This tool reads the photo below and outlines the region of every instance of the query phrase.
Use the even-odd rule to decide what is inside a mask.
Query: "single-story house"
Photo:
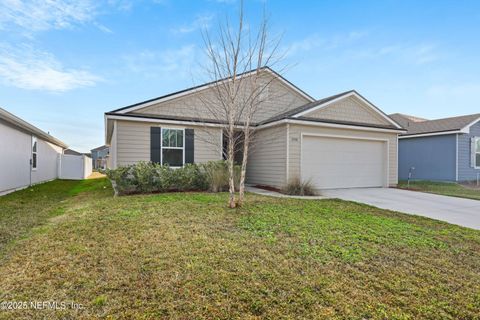
[[[91,150],[91,154],[93,169],[106,169],[109,159],[109,147],[106,145],[102,145],[104,146],[101,146]]]
[[[317,189],[361,187],[387,187],[397,185],[397,151],[398,135],[404,132],[402,127],[368,100],[353,90],[322,99],[316,100],[271,69],[266,67],[261,70],[262,74],[270,83],[260,110],[254,115],[252,126],[256,131],[254,147],[248,159],[247,174],[247,183],[281,188],[292,179],[311,180]],[[143,161],[152,161],[173,166],[182,166],[186,163],[199,163],[223,158],[223,124],[209,115],[202,101],[206,101],[218,84],[231,79],[227,78],[131,105],[105,114],[106,132],[106,144],[110,147],[111,167],[115,168]],[[255,71],[242,73],[239,77],[250,77]]]
[[[27,187],[31,185],[58,178],[59,174],[59,159],[67,145],[61,141],[1,108],[0,109],[0,195],[4,194]]]
[[[456,182],[477,180],[480,176],[480,114],[475,114],[434,120],[430,120],[402,114],[392,114],[391,117],[408,131],[399,137],[399,179],[407,180],[410,172],[412,173],[412,179]]]

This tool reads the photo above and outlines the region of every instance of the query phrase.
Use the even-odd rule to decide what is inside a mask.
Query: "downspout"
[[[289,172],[290,158],[289,160],[290,144],[289,142],[290,138],[290,125],[291,124],[287,123],[286,134],[286,174],[285,184],[286,186],[289,182]]]
[[[33,143],[33,135],[31,134],[30,152],[29,169],[29,186],[33,185],[32,184],[32,175],[33,157],[33,147],[32,149]]]
[[[456,137],[456,174],[455,181],[458,182],[459,172],[459,139],[459,135],[457,132]]]

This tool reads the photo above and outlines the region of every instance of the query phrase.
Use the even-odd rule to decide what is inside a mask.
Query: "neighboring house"
[[[480,177],[480,114],[476,114],[433,120],[429,120],[402,114],[394,114],[390,116],[408,131],[399,137],[399,176],[400,180],[406,180],[411,170],[413,179],[438,181],[468,181],[475,180]]]
[[[397,185],[397,150],[398,134],[404,132],[400,125],[355,91],[349,91],[317,101],[269,68],[262,68],[263,76],[271,81],[266,97],[267,101],[255,115],[252,126],[256,128],[255,144],[248,161],[247,172],[247,183],[270,186],[280,188],[293,179],[311,180],[317,188],[384,187]],[[115,168],[143,161],[150,161],[182,167],[185,163],[199,163],[223,158],[223,126],[217,121],[210,119],[203,103],[212,92],[216,83],[208,83],[203,85],[132,105],[106,113],[106,144],[110,146],[111,167]],[[237,76],[248,77],[254,71]]]
[[[42,182],[58,178],[59,174],[59,162],[62,154],[67,145],[50,135],[1,108],[0,109],[0,194],[4,194]]]
[[[102,146],[101,146],[91,150],[91,154],[93,169],[106,169],[108,165],[110,150],[109,152],[109,147],[105,145],[104,145]]]

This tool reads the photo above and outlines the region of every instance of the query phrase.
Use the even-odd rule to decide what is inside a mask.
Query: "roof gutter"
[[[423,133],[417,134],[405,135],[399,136],[399,139],[405,139],[423,137],[437,136],[444,135],[449,135],[454,134],[465,133],[465,132],[462,128],[461,130],[457,130],[443,131],[437,132]]]
[[[365,131],[385,132],[394,133],[403,133],[407,130],[399,129],[393,129],[372,127],[355,125],[341,124],[314,121],[291,119],[283,119],[266,124],[256,127],[256,129],[262,129],[282,124],[292,124],[314,126],[320,127],[337,128]]]
[[[49,142],[66,149],[68,148],[68,145],[59,140],[47,133],[25,121],[20,118],[1,108],[0,109],[0,118],[9,123],[42,139]]]
[[[405,133],[407,130],[397,129],[381,128],[357,125],[341,124],[313,121],[294,119],[280,119],[275,121],[252,127],[258,130],[284,124],[294,124],[315,126],[322,127],[340,128],[347,129],[367,131],[401,133]],[[141,122],[162,123],[189,125],[199,125],[207,127],[218,127],[223,128],[226,124],[211,123],[199,121],[172,120],[168,119],[153,118],[123,115],[117,115],[105,114],[105,120],[124,120]],[[242,128],[242,125],[237,125],[236,128]]]

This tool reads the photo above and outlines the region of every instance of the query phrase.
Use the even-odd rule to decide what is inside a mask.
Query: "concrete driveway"
[[[391,188],[364,188],[360,189],[347,189],[325,190],[321,192],[323,196],[363,203],[377,207],[405,213],[419,215],[471,228],[480,230],[480,201],[432,194]]]

